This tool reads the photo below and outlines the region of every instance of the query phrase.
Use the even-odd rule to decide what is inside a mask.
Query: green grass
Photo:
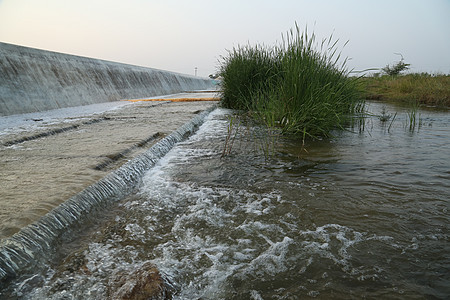
[[[387,75],[379,77],[366,77],[361,79],[364,87],[365,93],[367,99],[391,101],[404,102],[418,102],[425,105],[442,106],[450,106],[450,75],[431,75],[427,73],[422,73],[420,74],[410,74],[393,77]]]
[[[330,37],[317,43],[315,34],[308,35],[306,30],[303,34],[296,25],[295,30],[291,30],[284,36],[281,44],[271,47],[262,45],[238,47],[229,52],[228,56],[223,58],[220,73],[222,77],[222,106],[246,111],[267,126],[280,129],[284,134],[313,138],[330,136],[332,131],[336,129],[341,129],[348,125],[352,116],[363,109],[363,104],[358,78],[350,78],[344,64],[340,64],[340,55],[337,51],[337,42]]]
[[[420,116],[419,111],[420,103],[417,101],[411,101],[410,104],[410,108],[407,112],[407,118],[409,122],[409,129],[412,133],[415,129],[417,124],[420,123]],[[419,113],[419,117],[418,115]]]
[[[279,63],[276,58],[276,50],[263,46],[246,46],[235,48],[231,51],[228,56],[223,58],[220,75],[222,76],[222,95],[221,103],[224,107],[244,110],[248,110],[252,107],[253,101],[252,97],[255,92],[260,89],[271,84],[279,79],[280,68]]]

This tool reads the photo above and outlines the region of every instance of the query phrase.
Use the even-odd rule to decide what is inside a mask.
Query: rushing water
[[[367,118],[363,132],[346,132],[333,139],[306,143],[278,138],[275,150],[264,156],[267,139],[258,128],[240,126],[229,155],[221,157],[229,130],[228,119],[233,112],[222,109],[213,111],[196,134],[173,148],[154,168],[147,172],[139,191],[126,199],[108,213],[109,220],[101,221],[98,229],[89,230],[61,250],[60,257],[38,274],[30,274],[10,285],[8,296],[29,299],[101,299],[111,295],[111,286],[118,274],[129,273],[148,261],[154,263],[164,276],[176,299],[296,299],[314,297],[321,299],[416,299],[431,298],[444,299],[450,295],[450,246],[449,242],[450,170],[450,120],[447,112],[421,111],[418,125],[411,131],[404,110],[387,105],[388,111],[399,111],[395,119],[382,123],[377,116]],[[375,113],[380,113],[383,105],[371,102],[370,109]]]

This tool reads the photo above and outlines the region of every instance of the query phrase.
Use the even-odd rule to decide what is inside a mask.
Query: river
[[[446,299],[450,294],[450,245],[449,241],[450,173],[450,119],[447,111],[419,110],[415,128],[409,128],[406,108],[370,101],[367,109],[374,114],[365,119],[364,131],[357,128],[336,134],[335,138],[304,143],[287,138],[268,138],[263,129],[249,125],[229,128],[229,118],[235,118],[232,111],[219,108],[212,112],[196,133],[187,140],[178,144],[146,174],[138,191],[108,210],[102,218],[95,218],[72,242],[62,245],[54,260],[34,274],[27,274],[10,284],[7,294],[14,299],[102,299],[107,297],[113,280],[118,274],[129,273],[147,262],[155,263],[176,299]],[[230,152],[223,157],[226,136],[235,137]],[[378,116],[383,110],[391,115],[391,119],[383,123]]]

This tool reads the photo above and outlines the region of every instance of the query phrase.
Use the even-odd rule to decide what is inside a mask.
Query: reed
[[[420,105],[419,101],[411,101],[410,104],[410,108],[407,112],[407,117],[409,128],[410,131],[413,132],[418,124],[420,125],[420,114],[418,117],[418,113]]]
[[[233,116],[229,116],[228,119],[227,136],[226,136],[224,148],[221,156],[222,158],[230,154],[232,150],[234,143],[236,137],[241,127],[241,121],[239,117]]]
[[[252,106],[252,94],[259,89],[270,84],[271,80],[277,80],[280,70],[275,58],[275,50],[264,46],[258,46],[252,47],[250,45],[236,48],[229,52],[227,57],[222,57],[220,76],[222,76],[222,89],[221,102],[222,106],[229,108],[247,110]]]
[[[263,45],[239,47],[230,51],[228,57],[223,58],[220,73],[223,78],[222,85],[222,98],[221,102],[224,107],[248,111],[258,120],[270,128],[281,129],[281,133],[304,137],[310,137],[314,138],[330,136],[332,131],[339,128],[343,129],[349,122],[352,116],[363,109],[358,78],[351,78],[345,67],[345,61],[340,65],[340,55],[337,51],[337,40],[333,40],[332,36],[318,43],[315,34],[308,34],[307,29],[302,33],[297,25],[284,36],[281,43],[273,47],[268,47]]]

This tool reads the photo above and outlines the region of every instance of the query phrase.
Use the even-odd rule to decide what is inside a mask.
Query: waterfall
[[[69,199],[45,215],[39,220],[25,227],[11,237],[0,241],[0,282],[16,276],[38,264],[48,258],[51,250],[64,233],[75,227],[94,210],[108,203],[119,200],[131,193],[139,183],[144,173],[149,169],[177,143],[183,140],[193,133],[201,124],[205,118],[214,108],[214,106],[200,114],[148,149],[148,150],[109,174],[97,182]]]

